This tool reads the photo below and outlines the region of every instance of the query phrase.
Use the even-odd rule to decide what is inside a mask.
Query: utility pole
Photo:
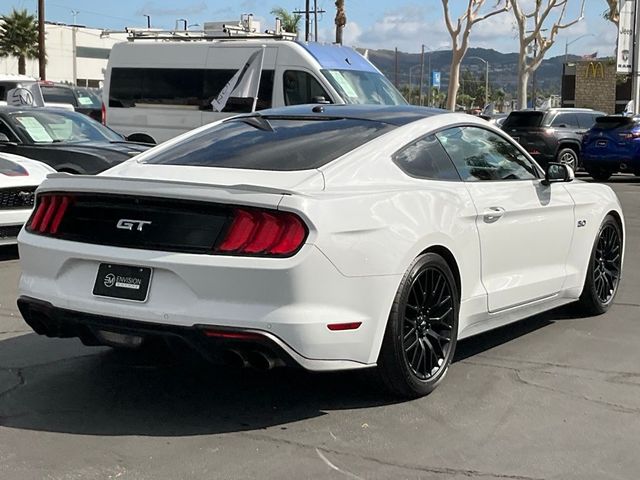
[[[317,0],[314,0],[314,9],[310,11],[310,0],[306,0],[306,10],[294,10],[292,13],[294,14],[305,15],[305,41],[309,41],[310,34],[309,30],[310,26],[310,14],[313,13],[314,15],[314,38],[317,43],[317,33],[318,29],[317,24],[317,17],[319,13],[326,13],[324,9],[318,10],[317,5]]]
[[[142,15],[147,18],[147,28],[150,29],[151,27],[151,22],[150,17],[151,19],[150,15],[144,14]]]
[[[306,0],[305,5],[305,41],[308,42],[309,40],[310,17],[310,0]]]
[[[395,72],[394,83],[396,88],[398,88],[398,49],[399,48],[395,47]]]
[[[73,18],[72,33],[72,73],[73,85],[77,85],[77,40],[76,36],[77,32],[77,16],[80,12],[77,10],[71,10]]]
[[[45,0],[38,0],[38,50],[39,72],[40,80],[46,80],[46,63],[45,40]]]
[[[422,106],[422,96],[423,88],[424,66],[424,54],[425,48],[424,44],[422,44],[421,53],[421,60],[420,64],[421,66],[420,71],[420,75],[419,96],[419,105]]]

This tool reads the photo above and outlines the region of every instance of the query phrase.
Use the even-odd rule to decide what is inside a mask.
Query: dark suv
[[[571,108],[554,108],[547,110],[525,110],[511,112],[502,125],[502,129],[510,135],[524,147],[544,169],[549,162],[555,161],[568,164],[575,170],[580,166],[579,161],[582,137],[594,124],[596,118],[605,115],[605,113],[589,109]]]
[[[39,82],[45,103],[64,103],[72,105],[75,111],[88,116],[99,122],[102,122],[102,103],[100,98],[90,90],[86,88],[54,83],[45,81],[46,82]]]

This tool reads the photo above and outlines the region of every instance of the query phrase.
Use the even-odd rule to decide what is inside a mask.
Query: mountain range
[[[493,89],[502,88],[505,92],[515,95],[517,87],[518,53],[502,53],[492,49],[476,48],[469,48],[461,67],[461,71],[468,70],[477,78],[484,80],[485,70],[485,63],[470,57],[479,57],[489,62],[489,81]],[[544,59],[536,73],[536,82],[539,89],[551,94],[560,94],[563,66],[566,57],[562,55]],[[431,70],[441,72],[441,90],[447,90],[452,53],[448,50],[432,51],[425,51],[424,83],[425,87],[429,85],[429,77],[428,70],[430,57]],[[393,82],[395,78],[395,50],[378,50],[368,49],[368,59]],[[420,53],[414,53],[398,52],[398,86],[409,85],[409,68],[420,64]],[[411,75],[412,84],[416,87],[420,72],[420,68],[413,68]],[[581,60],[580,56],[568,55],[567,61]],[[359,53],[364,53],[366,49],[358,49]]]

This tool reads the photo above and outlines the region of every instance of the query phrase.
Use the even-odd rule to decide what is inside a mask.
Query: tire
[[[457,339],[459,304],[459,295],[453,274],[448,264],[441,256],[434,253],[426,253],[416,258],[405,274],[401,282],[390,313],[378,362],[378,372],[386,388],[395,396],[407,398],[417,398],[428,394],[435,389],[445,376],[454,354]],[[425,289],[431,293],[425,296]]]
[[[589,316],[599,315],[604,313],[611,307],[619,286],[621,273],[621,262],[623,247],[622,231],[616,219],[608,214],[601,225],[595,240],[591,253],[584,288],[577,305],[582,314]]]
[[[594,180],[603,182],[608,180],[611,176],[612,172],[604,170],[593,170],[595,171],[590,171],[588,172],[589,174]]]
[[[579,165],[579,158],[577,152],[571,148],[563,148],[556,154],[556,162],[563,163],[569,166],[576,172]]]

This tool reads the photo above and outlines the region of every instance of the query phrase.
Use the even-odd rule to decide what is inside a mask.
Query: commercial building
[[[109,55],[111,48],[115,43],[126,40],[126,33],[115,33],[105,36],[103,30],[81,26],[74,26],[57,23],[45,23],[47,64],[46,69],[46,79],[57,82],[63,82],[85,86],[98,87],[102,85]],[[0,58],[0,74],[18,74],[18,61],[16,57]],[[39,73],[38,59],[28,59],[26,63],[26,74],[38,79]]]

